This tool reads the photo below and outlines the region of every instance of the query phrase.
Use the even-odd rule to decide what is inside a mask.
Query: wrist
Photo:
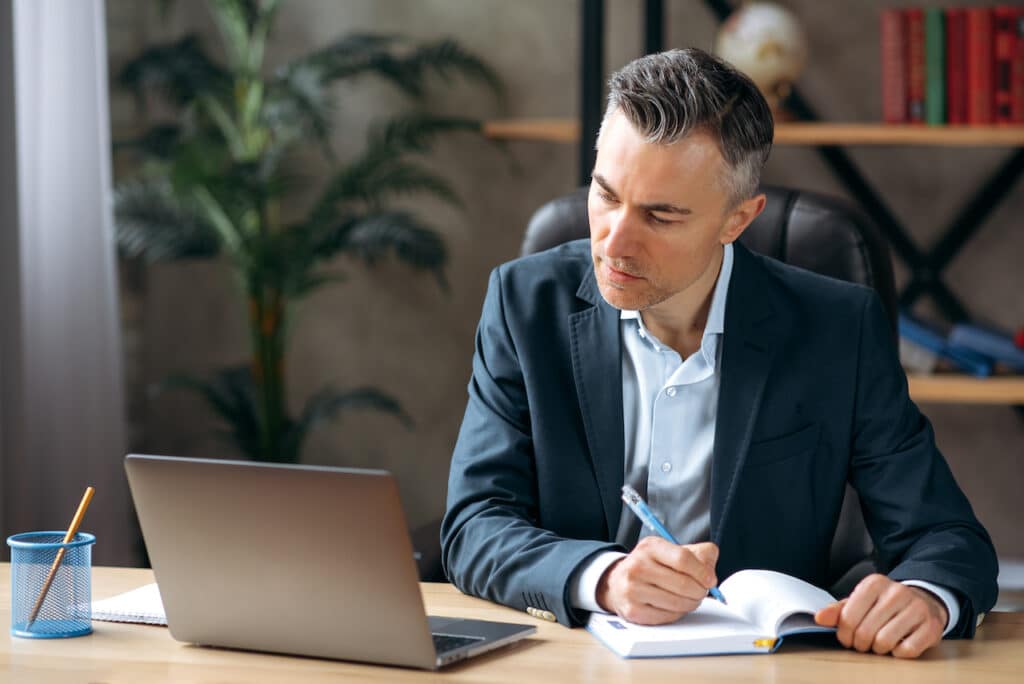
[[[605,613],[614,613],[610,600],[610,577],[613,571],[623,559],[619,558],[609,565],[602,574],[598,581],[595,594],[595,598],[598,605]]]

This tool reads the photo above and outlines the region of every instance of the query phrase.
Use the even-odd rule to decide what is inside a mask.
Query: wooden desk
[[[1024,613],[991,613],[974,641],[946,641],[916,662],[803,644],[786,644],[778,654],[767,655],[647,660],[621,660],[581,629],[570,630],[481,600],[464,596],[447,584],[423,584],[423,594],[429,612],[537,624],[538,634],[522,643],[457,665],[439,673],[196,647],[174,641],[164,627],[95,622],[93,635],[67,640],[32,640],[9,637],[10,607],[9,565],[0,566],[0,619],[5,627],[0,660],[0,682],[37,683],[115,683],[186,682],[194,684],[371,681],[377,682],[428,681],[507,682],[630,682],[688,684],[738,682],[893,682],[1019,682],[1024,663]],[[150,570],[94,568],[93,598],[104,598],[153,581]]]

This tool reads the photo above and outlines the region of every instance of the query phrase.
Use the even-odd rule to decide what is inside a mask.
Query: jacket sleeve
[[[531,608],[552,613],[560,623],[569,626],[580,625],[587,615],[569,605],[569,580],[579,566],[599,551],[619,548],[606,542],[563,538],[539,525],[543,516],[538,509],[537,470],[529,407],[529,394],[516,345],[517,339],[506,317],[501,267],[492,272],[477,334],[468,404],[451,463],[446,510],[441,529],[442,562],[449,580],[463,592],[523,610]],[[572,487],[567,483],[565,496],[571,496]]]
[[[859,494],[867,526],[877,549],[879,566],[894,580],[924,580],[951,589],[961,601],[961,616],[948,637],[972,637],[975,631],[977,616],[994,605],[997,593],[997,559],[990,537],[976,518],[969,503],[936,446],[931,425],[909,397],[906,376],[901,367],[890,326],[878,296],[872,292],[865,299],[861,320],[850,478]]]

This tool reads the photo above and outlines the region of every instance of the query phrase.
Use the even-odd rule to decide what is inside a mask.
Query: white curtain
[[[124,421],[115,248],[112,234],[110,146],[106,43],[103,0],[0,0],[0,110],[0,152],[0,408],[0,522],[5,536],[14,532],[66,528],[87,484],[98,490],[81,529],[97,534],[94,564],[132,564],[137,558],[137,543],[123,469]]]

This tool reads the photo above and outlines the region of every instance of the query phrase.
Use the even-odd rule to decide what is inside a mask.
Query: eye
[[[599,189],[597,192],[598,197],[604,201],[608,203],[612,203],[616,202],[615,197],[603,190]]]
[[[655,214],[649,214],[649,219],[652,223],[660,225],[666,225],[671,224],[676,222],[675,220],[671,219],[662,218]]]

